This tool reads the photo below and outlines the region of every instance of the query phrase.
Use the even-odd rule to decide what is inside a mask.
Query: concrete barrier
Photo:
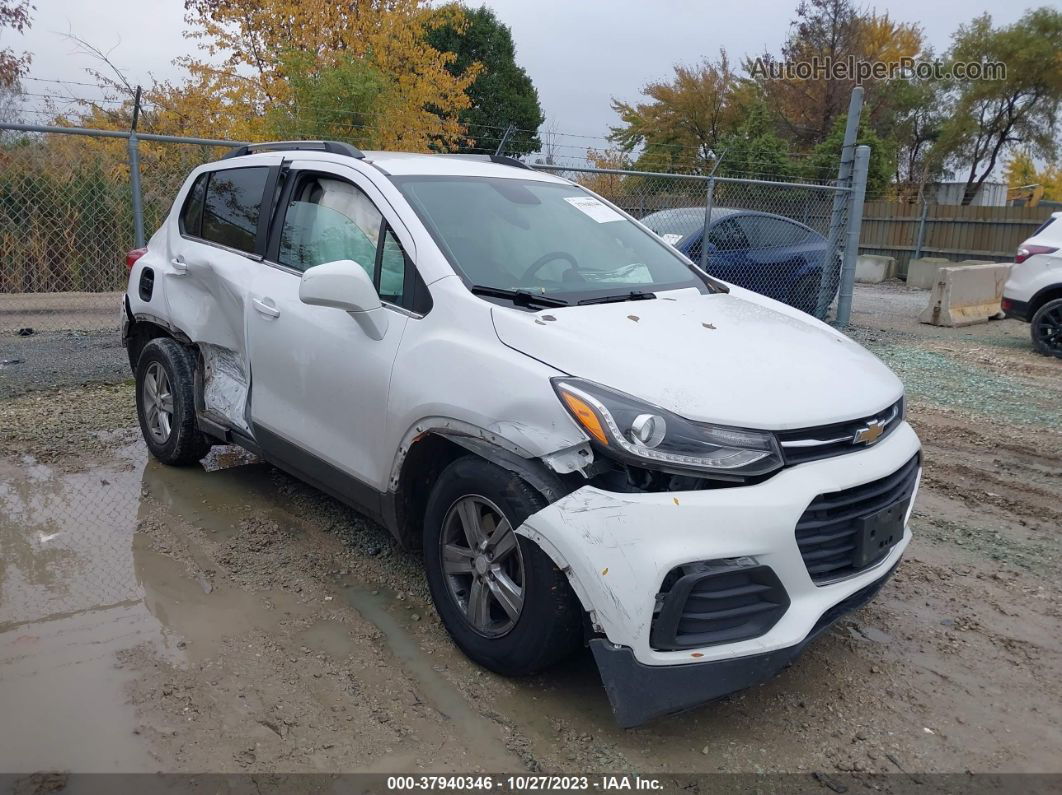
[[[919,316],[920,322],[939,326],[956,327],[985,322],[999,314],[1004,285],[1008,277],[1012,263],[987,264],[979,263],[957,267],[941,267],[938,272],[938,278],[932,289],[928,307]]]
[[[979,260],[964,260],[957,262],[953,262],[944,258],[923,258],[916,260],[911,260],[908,267],[907,280],[907,286],[923,289],[931,289],[937,280],[939,269],[943,267],[964,267],[987,264],[992,264]]]
[[[941,267],[946,267],[952,264],[947,258],[924,257],[910,260],[907,271],[907,286],[922,289],[931,289],[937,278],[937,273]]]
[[[874,255],[860,255],[856,262],[855,281],[859,283],[872,284],[880,283],[896,276],[896,263],[893,257]]]

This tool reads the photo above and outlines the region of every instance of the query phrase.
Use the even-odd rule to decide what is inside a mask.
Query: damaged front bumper
[[[894,568],[911,538],[907,524],[917,482],[919,441],[906,422],[874,447],[785,469],[763,483],[749,486],[685,492],[613,493],[585,486],[533,515],[517,530],[541,546],[567,575],[599,636],[590,643],[618,722],[626,727],[701,704],[765,680],[789,664],[806,644],[843,613],[869,601]],[[913,473],[901,538],[874,564],[831,581],[811,574],[796,539],[796,526],[817,496],[854,489],[894,476],[906,467]],[[736,633],[731,641],[725,632],[700,645],[661,642],[660,624],[667,610],[661,607],[661,593],[676,571],[700,563],[735,565],[739,571],[754,572],[762,588],[769,588],[776,613],[757,630]]]
[[[756,655],[671,666],[650,666],[638,662],[629,648],[616,646],[601,638],[590,640],[590,646],[597,664],[617,723],[624,728],[637,726],[655,718],[693,708],[770,679],[792,663],[809,643],[844,615],[861,607],[872,599],[896,569],[896,563],[885,574],[827,610],[804,639],[795,645]]]

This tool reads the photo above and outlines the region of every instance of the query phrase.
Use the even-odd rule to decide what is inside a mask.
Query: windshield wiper
[[[577,303],[580,305],[631,301],[655,299],[657,296],[652,292],[632,291],[626,294],[603,296],[579,300]]]
[[[567,306],[568,302],[562,299],[537,294],[524,290],[516,290],[478,285],[473,285],[469,289],[474,294],[483,296],[510,299],[516,307],[554,307]]]

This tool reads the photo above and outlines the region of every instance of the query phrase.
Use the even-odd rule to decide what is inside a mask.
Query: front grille
[[[792,465],[853,452],[871,445],[860,444],[854,441],[858,432],[876,423],[881,426],[882,432],[871,444],[879,442],[901,424],[903,413],[903,398],[880,412],[871,416],[824,426],[779,432],[777,436],[781,445],[786,465]]]
[[[789,597],[777,576],[769,566],[741,565],[737,559],[689,564],[675,569],[665,578],[657,603],[650,636],[650,645],[656,650],[674,650],[735,642],[763,635],[773,627],[789,607]]]
[[[921,457],[917,454],[902,467],[891,475],[856,487],[817,496],[803,513],[796,527],[796,538],[802,558],[813,581],[820,584],[849,576],[872,567],[887,555],[891,545],[878,556],[859,564],[863,519],[892,506],[901,505],[905,515],[916,486]]]

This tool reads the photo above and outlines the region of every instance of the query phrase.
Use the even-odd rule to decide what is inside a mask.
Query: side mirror
[[[308,269],[301,278],[299,293],[300,301],[306,304],[336,308],[348,312],[368,336],[376,340],[382,339],[387,330],[388,322],[387,313],[371,280],[363,268],[356,262],[348,259],[329,262]]]

